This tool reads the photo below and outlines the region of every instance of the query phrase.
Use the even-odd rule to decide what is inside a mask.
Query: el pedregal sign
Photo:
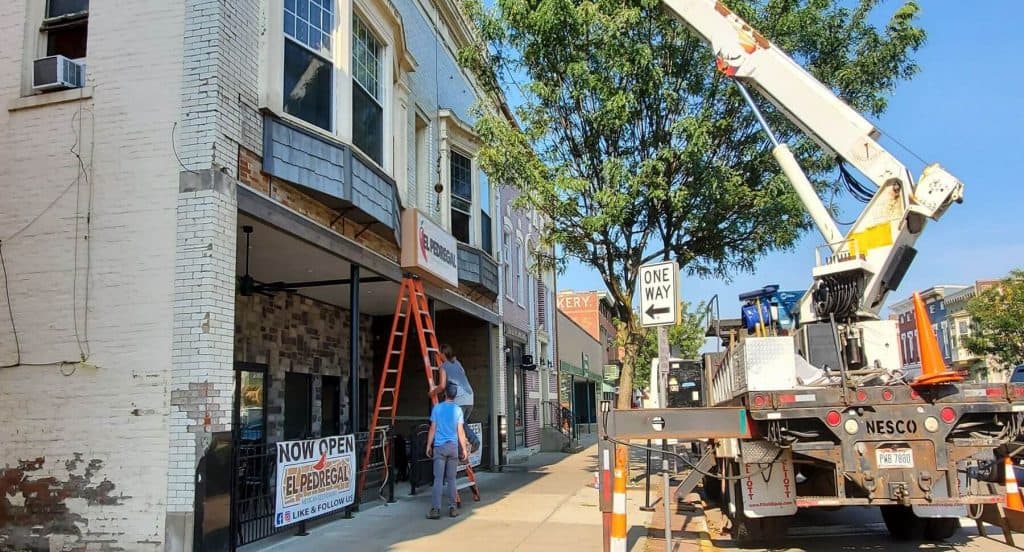
[[[458,287],[458,258],[457,239],[417,209],[411,208],[403,211],[402,222],[401,266],[430,280],[454,287]]]

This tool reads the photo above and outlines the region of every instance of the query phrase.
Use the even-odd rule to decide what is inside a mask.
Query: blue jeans
[[[457,500],[456,473],[458,464],[459,448],[457,442],[449,442],[433,447],[433,469],[434,481],[432,489],[432,508],[440,511],[442,490],[447,485],[449,500],[449,507],[455,507]]]

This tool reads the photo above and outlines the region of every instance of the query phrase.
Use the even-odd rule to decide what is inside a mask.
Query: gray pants
[[[462,410],[464,421],[464,428],[467,441],[471,447],[478,446],[480,443],[478,436],[469,428],[469,418],[473,408],[473,405],[460,405],[460,409]]]
[[[440,511],[442,490],[447,485],[450,508],[456,506],[457,498],[456,473],[458,464],[459,448],[457,442],[449,442],[433,448],[433,470],[434,480],[432,490],[432,508]]]

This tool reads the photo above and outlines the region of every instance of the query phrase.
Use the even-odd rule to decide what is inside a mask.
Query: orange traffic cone
[[[1006,456],[1004,461],[1005,467],[1005,479],[1006,509],[1020,511],[1024,511],[1024,501],[1021,496],[1014,471],[1014,465],[1010,457]]]
[[[922,374],[911,383],[912,386],[925,386],[962,381],[963,377],[958,373],[947,370],[943,358],[937,339],[930,324],[930,320],[923,300],[918,292],[914,292],[913,298],[922,370]]]

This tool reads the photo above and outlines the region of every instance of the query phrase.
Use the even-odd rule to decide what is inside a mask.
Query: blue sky
[[[1019,151],[1024,119],[1024,77],[1017,18],[1020,0],[989,0],[979,3],[944,0],[921,0],[921,23],[928,32],[928,40],[916,57],[922,71],[911,81],[900,84],[891,99],[888,111],[875,123],[929,162],[939,162],[965,184],[965,202],[951,207],[940,221],[931,223],[917,243],[918,254],[899,290],[889,295],[889,303],[936,284],[970,283],[978,279],[1004,276],[1011,268],[1024,267],[1024,191],[1022,155]],[[783,289],[805,289],[810,283],[815,247],[822,242],[817,233],[807,234],[791,252],[773,253],[763,259],[756,274],[739,274],[730,282],[681,276],[682,298],[694,304],[719,294],[724,318],[738,315],[737,294],[769,284],[780,284]],[[600,277],[590,268],[575,264],[559,276],[558,289],[605,289]],[[917,176],[924,165],[894,143],[883,139],[883,144]],[[860,210],[859,203],[839,201],[844,208],[839,220],[853,220]],[[883,21],[899,3],[891,0],[880,6],[878,14]]]

